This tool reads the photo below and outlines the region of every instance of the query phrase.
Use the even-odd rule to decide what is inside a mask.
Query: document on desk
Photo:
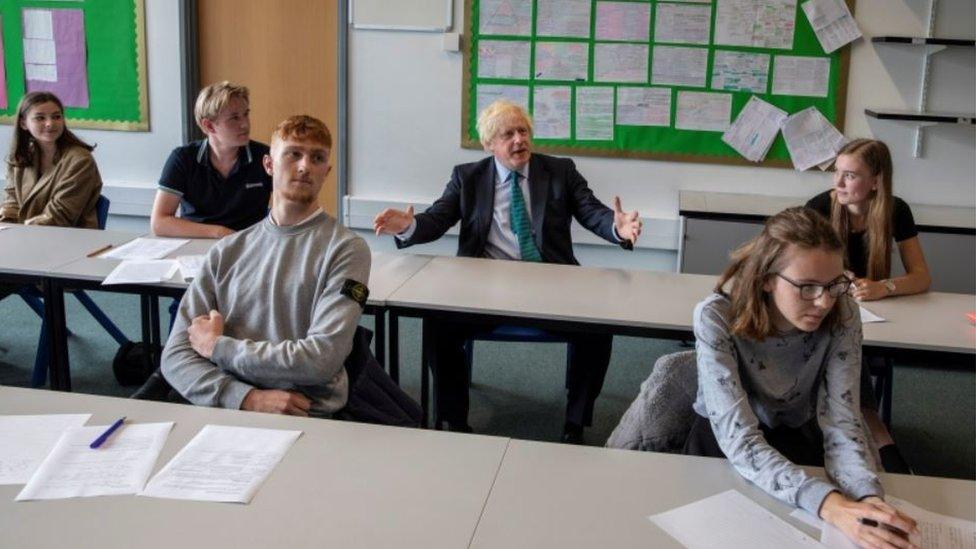
[[[136,494],[143,488],[172,427],[172,421],[162,423],[125,424],[97,449],[91,449],[89,444],[106,431],[108,425],[73,427],[65,431],[54,448],[38,468],[25,487],[16,497],[16,501],[55,499],[109,495]]]
[[[301,436],[301,431],[294,431],[211,425],[207,425],[156,475],[152,478],[141,495],[152,497],[206,501],[248,503],[291,446]]]
[[[206,255],[185,255],[176,257],[182,278],[187,282],[197,277],[204,267]]]
[[[187,239],[171,239],[149,238],[140,237],[97,256],[106,259],[129,260],[139,259],[143,260],[154,259],[162,259],[189,242]]]
[[[804,548],[821,548],[818,542],[735,490],[730,490],[669,511],[648,517],[654,523],[687,548],[710,548],[714,547],[759,549]]]
[[[957,518],[929,511],[900,498],[889,495],[885,497],[886,502],[916,520],[920,533],[910,536],[910,540],[917,546],[927,549],[976,549],[976,522]],[[822,545],[832,549],[857,549],[858,545],[848,538],[838,529],[821,521],[822,528],[820,541]]]
[[[180,263],[176,260],[128,260],[120,262],[103,281],[101,285],[126,284],[158,283],[170,280],[173,275],[180,269]]]
[[[84,425],[92,414],[52,414],[50,415],[14,415],[0,416],[0,439],[3,443],[0,447],[0,485],[13,484],[26,484],[38,467],[55,446],[63,433],[69,428]]]

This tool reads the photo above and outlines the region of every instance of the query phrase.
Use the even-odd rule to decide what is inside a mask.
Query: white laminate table
[[[0,486],[0,546],[42,548],[87,547],[105,548],[246,547],[392,547],[426,549],[467,547],[506,449],[508,439],[302,418],[56,392],[0,387],[0,414],[93,413],[89,425],[108,424],[124,414],[130,423],[170,421],[176,422],[153,472],[157,471],[206,424],[299,430],[303,432],[248,505],[114,496],[23,502],[13,501],[22,486]]]
[[[811,527],[788,516],[794,508],[776,500],[745,480],[723,459],[697,457],[511,440],[470,547],[479,549],[498,548],[512,549],[549,547],[574,548],[612,547],[616,548],[681,547],[676,541],[649,521],[646,517],[734,488],[814,538],[819,540],[819,533]],[[882,481],[888,493],[901,497],[929,510],[969,520],[976,518],[976,482],[916,476],[882,474]],[[815,474],[823,475],[822,469],[809,468]]]
[[[0,231],[0,272],[7,275],[17,275],[46,276],[52,269],[78,259],[107,245],[119,245],[133,239],[135,235],[123,232],[92,229],[87,229],[41,226],[4,225],[8,228]]]

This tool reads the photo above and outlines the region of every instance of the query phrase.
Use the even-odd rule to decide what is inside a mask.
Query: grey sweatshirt
[[[862,331],[857,306],[847,297],[839,298],[837,305],[845,322],[833,335],[825,326],[811,333],[796,330],[757,341],[734,336],[730,334],[731,302],[725,297],[713,293],[696,306],[693,319],[699,381],[695,412],[709,419],[719,446],[739,473],[777,498],[816,514],[828,493],[836,489],[856,500],[872,495],[883,496],[882,488],[875,472],[860,413],[859,388]],[[766,442],[758,425],[799,427],[815,416],[823,433],[825,469],[835,484],[813,477],[791,462]]]
[[[347,281],[368,284],[371,256],[365,241],[322,212],[294,226],[274,226],[269,217],[247,229],[221,239],[208,253],[203,270],[188,288],[161,358],[161,371],[172,386],[194,404],[239,409],[244,398],[252,388],[294,390],[305,394],[312,402],[312,413],[329,414],[345,405],[349,384],[343,364],[352,347],[353,336],[363,307],[342,291]],[[210,361],[197,354],[189,343],[187,328],[194,317],[207,314],[211,308],[220,311],[225,319],[224,334],[217,339]]]

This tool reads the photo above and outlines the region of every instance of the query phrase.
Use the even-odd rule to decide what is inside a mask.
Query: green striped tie
[[[532,238],[531,225],[526,209],[524,197],[518,182],[520,174],[514,170],[509,174],[511,198],[510,223],[517,238],[522,261],[542,262],[542,258]]]

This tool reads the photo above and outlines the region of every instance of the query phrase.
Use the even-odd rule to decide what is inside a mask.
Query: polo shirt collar
[[[197,152],[196,157],[197,162],[201,164],[205,164],[205,160],[208,160],[207,152],[209,144],[209,140],[206,138],[202,140]],[[242,147],[246,153],[246,163],[249,164],[253,162],[253,154],[249,143]]]

